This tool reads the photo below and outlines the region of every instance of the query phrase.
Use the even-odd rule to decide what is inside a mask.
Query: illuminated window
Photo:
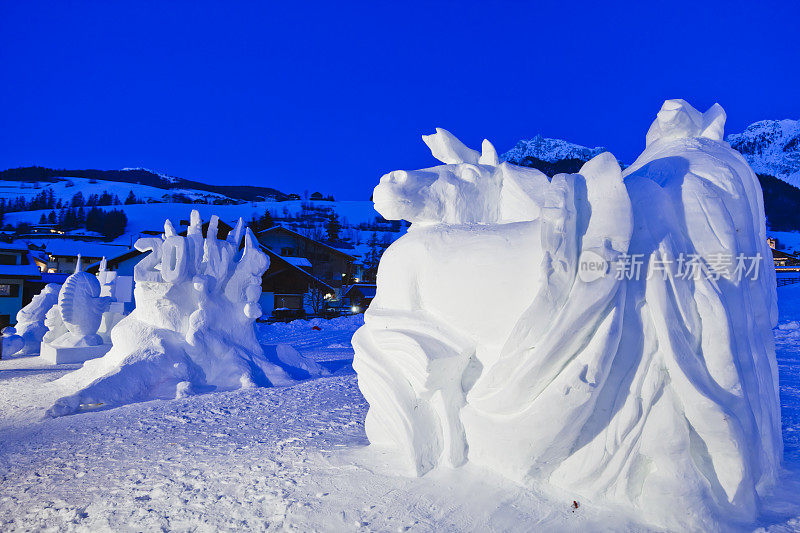
[[[0,284],[0,297],[15,297],[19,295],[19,285],[15,284]]]

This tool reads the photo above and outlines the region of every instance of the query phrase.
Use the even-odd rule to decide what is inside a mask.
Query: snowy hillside
[[[55,169],[35,166],[14,168],[0,171],[0,182],[26,182],[33,186],[80,178],[90,180],[117,183],[121,189],[130,184],[145,185],[173,193],[179,190],[192,190],[221,195],[240,200],[256,200],[265,198],[286,199],[290,196],[271,187],[242,185],[215,185],[173,176],[143,168],[127,168],[119,170],[105,170],[91,169],[73,170]],[[243,181],[232,175],[226,182],[236,183]]]
[[[743,133],[728,135],[727,140],[731,146],[743,155],[757,173],[769,174],[784,180],[795,186],[800,186],[800,120],[765,120],[754,123],[747,127]]]
[[[538,135],[531,139],[521,140],[510,150],[502,155],[500,159],[516,164],[524,164],[525,158],[533,158],[543,161],[552,163],[568,159],[577,159],[586,161],[607,150],[601,147],[589,148],[559,139],[548,138]]]
[[[57,178],[52,182],[35,182],[16,180],[0,181],[0,198],[5,199],[7,204],[22,196],[29,201],[44,190],[49,189],[53,190],[55,197],[67,203],[75,194],[81,193],[85,199],[93,194],[100,195],[104,192],[117,195],[121,201],[125,201],[127,195],[131,192],[144,202],[153,201],[161,202],[167,201],[175,195],[183,195],[196,202],[232,201],[229,197],[222,194],[193,189],[167,189],[136,183],[128,183],[76,177]]]

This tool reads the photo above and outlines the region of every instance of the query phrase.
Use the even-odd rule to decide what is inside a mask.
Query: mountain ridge
[[[781,120],[762,120],[749,125],[743,132],[728,135],[726,141],[744,156],[755,172],[772,175],[797,187],[800,186],[800,120],[783,119]]]
[[[115,170],[81,169],[76,170],[64,169],[55,169],[44,167],[32,166],[7,169],[0,172],[0,181],[40,182],[51,183],[72,178],[82,178],[112,182],[145,185],[165,190],[184,189],[192,189],[220,194],[236,200],[253,201],[266,197],[282,201],[290,196],[274,188],[248,185],[215,185],[167,175],[143,168],[131,168]]]

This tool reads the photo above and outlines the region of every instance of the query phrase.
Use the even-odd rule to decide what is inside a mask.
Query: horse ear
[[[723,108],[717,102],[703,114],[703,129],[700,136],[718,141],[722,141],[724,136],[724,127],[726,120],[726,114]]]
[[[490,142],[485,138],[482,143],[482,152],[478,162],[483,165],[495,166],[499,166],[499,159],[496,150]]]
[[[422,139],[429,148],[433,156],[440,161],[446,164],[458,164],[463,163],[478,164],[480,154],[476,151],[468,148],[451,133],[441,128],[436,128],[436,133],[431,135],[423,135]]]

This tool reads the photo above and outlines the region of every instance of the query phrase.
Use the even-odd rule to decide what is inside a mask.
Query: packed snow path
[[[66,371],[38,365],[32,357],[0,361],[0,531],[55,529],[63,531],[211,531],[222,530],[375,531],[418,531],[645,530],[634,518],[614,509],[600,509],[581,501],[575,510],[570,495],[553,491],[533,493],[485,472],[467,468],[456,471],[435,471],[420,479],[392,476],[386,466],[392,459],[366,453],[363,421],[367,406],[358,391],[350,363],[349,337],[359,324],[356,318],[261,326],[262,339],[293,344],[304,354],[324,363],[335,375],[286,388],[262,388],[210,394],[169,401],[155,401],[43,421],[39,419],[44,408],[29,407],[34,400],[46,405],[42,386]],[[788,475],[763,523],[770,531],[800,531],[800,509],[789,504],[800,490],[800,286],[780,288],[781,328],[777,332]]]

